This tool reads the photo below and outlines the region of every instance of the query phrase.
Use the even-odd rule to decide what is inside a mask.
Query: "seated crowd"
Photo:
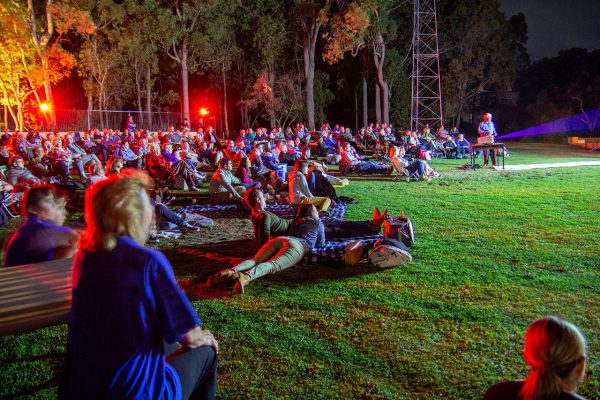
[[[118,155],[107,167],[108,176],[96,181],[85,193],[85,229],[79,231],[63,226],[66,215],[64,194],[53,184],[36,184],[25,190],[22,200],[22,211],[25,221],[8,241],[5,254],[7,266],[73,257],[72,310],[70,315],[64,368],[59,385],[59,398],[135,398],[214,399],[217,387],[217,356],[219,346],[212,333],[204,328],[200,317],[176,281],[172,267],[166,257],[159,251],[145,247],[159,212],[150,195],[154,183],[150,176],[133,168],[123,169],[124,162]],[[306,176],[309,166],[308,160],[296,160],[289,181],[297,207],[297,216],[292,220],[283,219],[267,211],[264,193],[256,184],[238,191],[238,182],[230,181],[231,189],[221,193],[242,197],[248,207],[256,241],[261,247],[255,256],[209,277],[207,286],[232,285],[234,293],[242,293],[253,280],[296,265],[308,251],[322,245],[330,238],[372,234],[380,231],[388,213],[375,209],[373,219],[366,221],[347,221],[320,217],[319,210],[325,211],[332,200],[312,195]],[[485,399],[581,399],[576,392],[586,369],[587,347],[584,337],[577,327],[554,316],[534,321],[527,330],[523,355],[531,372],[524,381],[505,381],[492,386],[485,395]],[[221,173],[228,179],[232,176],[231,159],[224,157],[219,161]],[[404,168],[425,168],[417,160]],[[249,159],[244,168],[252,169]],[[114,326],[114,321],[119,321],[118,330]]]
[[[227,184],[223,179],[236,182],[240,179],[240,186],[247,187],[257,182],[278,181],[286,182],[287,169],[300,159],[309,160],[311,168],[319,169],[332,184],[340,184],[339,179],[327,174],[327,164],[339,163],[361,173],[388,173],[392,170],[388,164],[366,159],[360,152],[380,149],[380,145],[404,147],[407,157],[425,159],[431,151],[443,148],[445,153],[461,157],[468,153],[470,144],[460,135],[440,133],[436,139],[425,131],[421,136],[409,131],[404,135],[385,125],[372,124],[354,134],[347,128],[325,124],[317,132],[310,132],[300,123],[293,130],[277,128],[268,132],[266,128],[241,130],[238,139],[219,141],[212,126],[192,132],[187,128],[176,130],[171,126],[165,133],[161,131],[96,129],[80,132],[47,133],[0,132],[0,165],[7,165],[7,181],[19,192],[34,184],[41,183],[73,184],[72,177],[78,177],[78,184],[86,186],[98,180],[100,175],[97,164],[101,165],[107,176],[125,167],[145,170],[158,182],[167,186],[197,190],[206,178],[206,173],[220,169],[219,174],[212,177]],[[220,168],[223,157],[232,161],[231,178]],[[211,193],[221,193],[223,188],[214,183]],[[311,152],[326,159],[323,163],[311,158]],[[386,154],[379,161],[387,161]],[[238,198],[226,188],[232,197]]]
[[[214,398],[217,385],[217,354],[220,347],[211,332],[204,329],[201,319],[176,281],[172,266],[161,252],[145,246],[155,225],[164,221],[185,227],[186,222],[162,203],[163,184],[198,190],[208,171],[212,174],[208,192],[217,202],[237,201],[248,209],[259,251],[251,258],[210,276],[206,286],[227,286],[240,295],[253,280],[297,265],[306,253],[325,244],[328,239],[378,234],[387,218],[387,210],[374,209],[373,218],[365,221],[346,221],[328,217],[328,209],[340,201],[333,186],[349,183],[328,173],[328,164],[311,158],[311,144],[328,146],[319,150],[331,163],[340,162],[359,172],[396,173],[400,176],[429,179],[437,174],[421,156],[407,157],[412,148],[388,126],[367,128],[364,133],[382,135],[387,150],[378,161],[364,159],[358,152],[381,144],[352,134],[348,128],[324,126],[315,141],[300,124],[296,130],[242,131],[237,140],[219,144],[210,127],[207,132],[171,131],[158,135],[148,132],[90,132],[46,137],[17,134],[5,141],[0,155],[8,167],[4,189],[19,193],[24,224],[6,241],[5,260],[6,267],[73,257],[72,303],[64,368],[59,387],[59,398]],[[524,356],[531,372],[524,381],[505,381],[490,387],[484,399],[580,399],[576,392],[585,371],[587,352],[585,339],[577,327],[553,316],[532,322],[525,336]],[[73,168],[86,183],[85,204],[85,228],[80,231],[63,226],[66,214],[64,193],[54,183],[68,184]],[[286,189],[297,216],[290,221],[267,211],[267,185]],[[157,197],[150,195],[158,183]],[[114,329],[114,321],[119,321],[119,329]]]

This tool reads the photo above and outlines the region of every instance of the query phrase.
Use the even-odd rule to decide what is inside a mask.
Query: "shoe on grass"
[[[250,279],[247,275],[243,273],[239,273],[238,276],[237,280],[234,286],[233,291],[234,294],[243,294],[245,290],[245,286],[249,285]]]

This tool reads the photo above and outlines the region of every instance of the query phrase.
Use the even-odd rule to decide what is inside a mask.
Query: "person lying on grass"
[[[68,326],[68,335],[64,369],[58,391],[58,399],[186,399],[190,398],[214,399],[217,382],[217,362],[218,344],[211,332],[204,330],[196,311],[176,281],[171,264],[161,252],[144,247],[149,235],[154,213],[148,194],[153,182],[148,175],[139,171],[126,169],[122,173],[96,183],[87,191],[85,199],[85,218],[87,225],[79,242],[79,249],[73,261],[72,305]]]
[[[263,191],[251,187],[244,195],[244,199],[251,212],[251,220],[255,237],[260,247],[274,237],[287,235],[292,221],[287,219],[281,218],[274,214],[266,211],[266,202]],[[331,218],[322,218],[326,238],[340,238],[370,235],[379,233],[388,213],[386,209],[382,214],[376,207],[373,212],[373,218],[368,221],[348,221]]]
[[[499,382],[490,387],[484,396],[484,400],[578,400],[585,399],[576,393],[579,385],[585,376],[587,351],[585,338],[578,328],[571,323],[552,316],[533,321],[526,330],[523,356],[530,369],[529,376],[524,380]]]
[[[252,259],[244,261],[233,268],[221,271],[209,278],[207,282],[207,286],[235,282],[233,292],[239,294],[244,293],[245,287],[252,281],[265,275],[275,273],[296,265],[308,251],[316,247],[322,247],[325,243],[325,236],[323,223],[319,219],[318,211],[313,204],[304,204],[299,207],[297,217],[290,223],[285,236],[279,236],[270,240],[263,245]]]

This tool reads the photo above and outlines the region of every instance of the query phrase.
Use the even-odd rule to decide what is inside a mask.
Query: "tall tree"
[[[249,25],[252,32],[253,44],[268,73],[268,80],[271,91],[271,96],[275,96],[276,68],[278,64],[278,59],[282,55],[285,42],[286,32],[286,19],[282,18],[283,12],[283,6],[282,2],[275,0],[252,1],[254,13]],[[275,128],[277,118],[275,108],[276,99],[273,97],[269,103],[270,104],[268,112],[271,128]]]
[[[49,124],[53,126],[55,122],[55,109],[52,98],[52,85],[67,77],[75,64],[74,56],[60,47],[60,36],[70,30],[80,31],[86,28],[86,13],[71,7],[54,5],[48,0],[43,5],[47,27],[42,34],[38,34],[38,23],[33,3],[29,0],[26,10],[20,1],[7,1],[0,4],[0,25],[2,41],[2,60],[5,65],[2,69],[3,95],[12,116],[12,106],[16,106],[15,123],[22,130],[25,117],[23,108],[29,97],[33,96],[39,105],[43,102],[37,90],[43,86],[45,94],[44,98],[50,105],[47,114]]]
[[[510,28],[497,0],[478,0],[474,1],[458,0],[447,0],[439,3],[440,26],[441,60],[443,67],[443,88],[446,113],[451,115],[455,126],[459,126],[464,112],[475,96],[491,90],[502,91],[511,87],[516,77],[516,62],[511,45]]]
[[[367,0],[351,3],[338,14],[331,17],[331,30],[324,37],[326,42],[324,54],[324,59],[331,64],[342,58],[346,52],[351,52],[354,57],[362,47],[370,48],[375,69],[376,85],[376,110],[377,122],[389,123],[389,87],[385,78],[384,69],[386,58],[387,43],[395,39],[397,35],[397,25],[393,14],[403,3],[396,0]]]
[[[40,13],[44,16],[40,18],[37,17],[33,0],[27,0],[29,16],[29,29],[33,43],[38,54],[42,69],[44,81],[45,100],[51,105],[48,111],[50,125],[54,126],[56,122],[56,116],[51,86],[69,75],[70,69],[66,70],[64,67],[70,65],[72,69],[75,65],[75,59],[73,55],[61,48],[61,36],[68,31],[84,32],[90,28],[88,15],[84,10],[64,4],[53,4],[53,0],[45,0]]]
[[[105,110],[109,109],[109,103],[116,106],[113,98],[122,96],[124,89],[124,80],[123,76],[129,69],[121,69],[123,55],[118,45],[119,38],[123,36],[126,15],[124,7],[111,0],[94,1],[92,5],[90,15],[93,26],[83,35],[84,41],[79,54],[80,63],[78,72],[84,79],[84,89],[93,108],[93,97],[99,110]],[[107,123],[104,113],[101,113],[101,123],[104,127]]]
[[[181,89],[181,108],[182,118],[190,121],[189,80],[189,74],[195,72],[198,66],[198,49],[202,47],[204,38],[198,31],[201,19],[206,9],[206,4],[201,0],[171,0],[168,8],[161,8],[158,13],[158,23],[155,28],[154,35],[159,45],[171,59],[175,61],[180,67]]]
[[[315,130],[315,107],[314,94],[315,62],[316,46],[320,31],[327,20],[331,2],[330,0],[295,0],[295,8],[293,9],[300,23],[304,65],[304,72],[306,87],[306,107],[308,122],[307,120],[308,129]]]
[[[223,103],[223,123],[225,135],[229,135],[229,105],[227,91],[227,73],[230,71],[233,61],[240,56],[241,52],[236,43],[234,35],[234,24],[235,20],[233,16],[238,3],[233,0],[215,0],[205,4],[202,13],[203,17],[203,21],[201,25],[197,30],[197,34],[201,35],[204,39],[197,44],[197,50],[199,57],[198,66],[204,70],[208,69],[213,71],[220,76]]]
[[[129,0],[126,7],[128,16],[126,24],[129,35],[120,36],[119,46],[127,56],[128,65],[133,65],[133,78],[135,83],[137,106],[139,110],[143,110],[142,99],[145,100],[146,117],[141,118],[141,126],[152,130],[152,94],[155,77],[158,72],[158,47],[156,38],[152,33],[157,22],[155,15],[158,10],[158,4],[153,1],[145,1],[141,3],[137,0]]]

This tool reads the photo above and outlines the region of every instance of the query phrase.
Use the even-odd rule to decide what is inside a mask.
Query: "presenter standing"
[[[493,137],[497,135],[496,129],[494,124],[492,121],[492,113],[485,113],[483,116],[483,121],[479,125],[478,129],[478,133],[480,137],[491,136]],[[484,165],[488,165],[488,151],[492,162],[492,166],[496,166],[496,159],[495,150],[490,149],[484,151]]]

